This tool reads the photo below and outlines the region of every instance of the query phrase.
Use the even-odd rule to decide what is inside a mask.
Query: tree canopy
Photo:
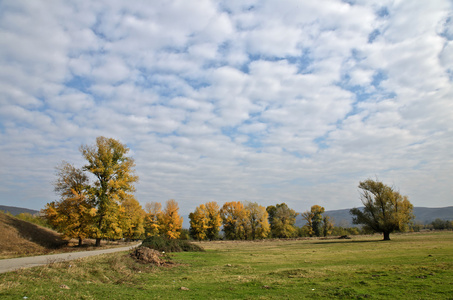
[[[307,211],[301,214],[302,218],[306,220],[307,223],[304,227],[309,236],[316,236],[318,237],[322,235],[327,236],[331,231],[333,226],[328,216],[323,216],[325,209],[324,207],[317,205],[313,205],[310,211]]]
[[[286,203],[282,203],[275,206],[268,206],[266,209],[268,213],[269,217],[269,221],[271,229],[271,233],[272,237],[281,238],[287,238],[294,237],[297,233],[297,229],[295,226],[296,218],[298,214],[294,210],[289,208]]]
[[[232,201],[234,202],[227,202],[221,207],[220,213],[223,223],[223,229],[226,239],[235,240],[247,240],[249,212],[245,208],[242,202]]]
[[[369,179],[358,184],[361,191],[360,197],[364,206],[363,210],[356,208],[351,209],[350,212],[353,216],[353,224],[362,224],[364,228],[377,233],[383,233],[384,240],[390,240],[390,233],[399,230],[404,230],[413,218],[412,210],[413,206],[409,201],[407,196],[402,196],[399,192],[379,181]]]
[[[54,183],[54,190],[60,196],[60,200],[48,203],[43,211],[44,217],[51,226],[56,229],[65,236],[71,238],[78,238],[79,242],[79,246],[83,244],[83,239],[90,236],[93,231],[93,220],[96,210],[87,196],[86,190],[89,182],[88,177],[81,170],[64,161],[57,169],[57,179]]]
[[[93,174],[96,180],[89,190],[90,196],[97,210],[95,218],[96,234],[96,245],[99,246],[102,238],[118,238],[122,236],[122,229],[120,223],[120,206],[122,201],[130,197],[130,193],[135,192],[134,183],[139,179],[134,174],[134,160],[126,155],[130,151],[127,147],[118,141],[112,138],[98,137],[95,145],[89,146],[85,145],[80,147],[81,153],[88,162],[83,169]]]
[[[201,240],[206,240],[204,239],[212,240],[217,239],[220,228],[222,221],[219,210],[219,205],[215,202],[208,202],[208,203],[199,205],[194,212],[189,214],[190,222],[190,234],[194,239]]]

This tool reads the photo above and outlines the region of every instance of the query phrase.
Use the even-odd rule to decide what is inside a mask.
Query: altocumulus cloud
[[[416,206],[450,206],[453,190],[451,185],[453,136],[453,9],[451,1],[243,1],[14,1],[0,1],[0,187],[2,204],[39,209],[56,197],[53,193],[54,167],[64,159],[80,166],[84,163],[78,150],[80,144],[92,144],[99,135],[118,139],[129,146],[140,176],[136,196],[141,203],[176,199],[184,215],[205,201],[255,201],[265,206],[283,202],[300,212],[317,203],[331,210],[358,206],[357,182],[371,176],[399,187]]]

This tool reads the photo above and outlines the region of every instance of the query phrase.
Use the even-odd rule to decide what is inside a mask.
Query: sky
[[[135,195],[140,204],[176,199],[182,214],[187,214],[205,202],[251,201],[266,206],[284,202],[300,213],[316,204],[331,210],[361,206],[358,183],[369,178],[377,179],[407,195],[414,206],[439,207],[453,206],[453,2],[448,0],[414,1],[363,0],[285,1],[226,0],[98,1],[0,0],[0,204],[40,210],[57,198],[52,184],[56,179],[55,167],[65,160],[81,168],[85,162],[79,150],[81,145],[94,145],[98,136],[117,139],[128,146],[136,164],[135,170],[139,178]]]

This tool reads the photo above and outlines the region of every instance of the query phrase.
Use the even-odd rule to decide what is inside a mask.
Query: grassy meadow
[[[174,264],[159,268],[137,263],[126,253],[109,254],[71,262],[53,263],[47,266],[0,274],[0,299],[76,299],[333,299],[453,299],[453,231],[428,233],[393,234],[390,241],[381,241],[382,235],[354,237],[350,240],[329,239],[289,240],[268,240],[252,242],[228,241],[204,242],[198,243],[207,251],[203,252],[189,252],[170,254]]]

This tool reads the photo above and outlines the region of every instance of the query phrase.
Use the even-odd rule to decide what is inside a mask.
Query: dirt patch
[[[152,264],[158,266],[164,266],[173,264],[171,263],[165,255],[165,254],[156,250],[146,247],[140,247],[135,249],[131,252],[131,256],[138,260],[139,262],[147,264]]]

